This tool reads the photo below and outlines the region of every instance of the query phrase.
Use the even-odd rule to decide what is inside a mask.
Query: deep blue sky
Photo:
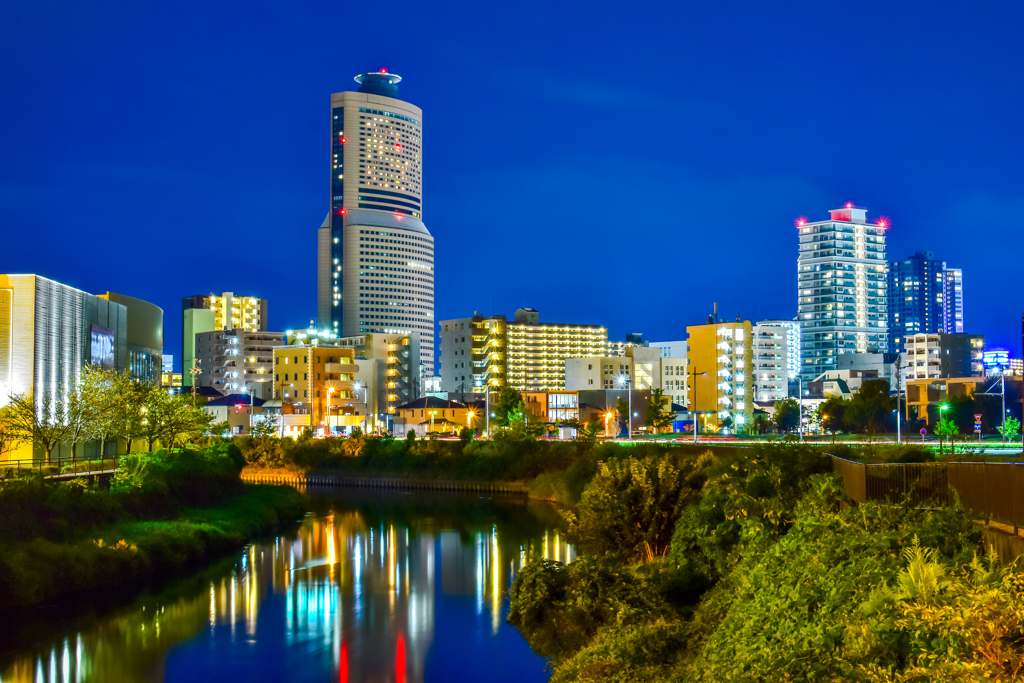
[[[1020,353],[1020,288],[1024,202],[1021,123],[1024,106],[1019,3],[810,2],[779,7],[756,3],[632,3],[228,2],[13,2],[0,3],[0,272],[34,272],[95,293],[112,290],[154,301],[165,309],[165,348],[180,363],[180,297],[229,290],[268,298],[273,329],[305,325],[315,313],[315,234],[328,209],[329,94],[355,88],[354,74],[385,67],[404,77],[399,96],[424,109],[424,220],[436,239],[436,319],[535,307],[545,320],[605,324],[617,340],[635,330],[654,340],[684,338],[686,325],[702,322],[715,300],[726,316],[791,318],[795,313],[796,216],[817,220],[847,200],[892,218],[890,259],[926,249],[964,270],[967,330]]]

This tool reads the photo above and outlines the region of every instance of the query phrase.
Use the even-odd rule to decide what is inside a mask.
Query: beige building
[[[322,329],[331,329],[339,338],[368,334],[419,334],[418,361],[430,376],[434,370],[434,240],[423,222],[422,195],[422,110],[398,98],[400,76],[382,71],[357,75],[358,90],[331,94],[331,118],[329,211],[317,234],[318,291],[317,324]]]
[[[197,387],[210,387],[224,395],[249,394],[264,400],[273,398],[273,348],[286,345],[285,334],[273,332],[253,332],[240,329],[231,329],[200,333],[195,336],[196,341],[195,354],[202,372],[197,375]]]
[[[327,432],[344,432],[356,425],[369,430],[375,426],[371,423],[367,424],[366,392],[355,389],[356,376],[359,371],[352,348],[344,349],[319,338],[295,339],[290,345],[273,348],[274,366],[274,398],[280,402],[281,422],[284,435],[289,436],[293,432],[308,429]],[[362,411],[357,410],[356,402],[365,403]]]
[[[583,358],[569,358],[565,360],[565,390],[584,391],[598,389],[625,389],[624,379],[631,378],[633,389],[638,391],[659,389],[674,403],[685,406],[686,362],[684,358],[661,357],[659,347],[628,346],[623,349],[626,356],[603,356]]]

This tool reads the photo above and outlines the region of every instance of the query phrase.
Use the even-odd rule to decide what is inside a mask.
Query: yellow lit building
[[[161,386],[167,389],[180,388],[182,385],[182,373],[165,371],[161,373]]]
[[[701,424],[711,426],[713,431],[731,424],[730,431],[743,431],[747,425],[752,425],[754,404],[753,349],[752,325],[750,321],[715,323],[712,319],[708,324],[688,327],[687,356],[689,361],[687,393],[691,410],[696,410],[703,420]]]
[[[505,316],[482,316],[478,314],[471,318],[441,321],[441,391],[482,394],[484,385],[495,390],[508,385],[520,391],[558,390],[565,388],[565,359],[606,355],[608,350],[608,335],[606,327],[595,325],[556,323],[540,323],[537,310],[525,308],[516,311],[513,322],[508,322]]]
[[[194,366],[197,334],[216,331],[240,329],[250,332],[267,331],[267,300],[262,298],[237,296],[232,292],[225,292],[220,295],[199,295],[183,298],[182,359],[183,386],[191,387],[193,383],[190,371]]]
[[[318,339],[305,339],[274,349],[274,398],[281,402],[282,432],[286,437],[306,429],[332,431],[364,424],[367,406],[360,412],[354,404],[357,400],[365,403],[367,392],[359,391],[357,399],[354,385],[359,368],[355,361],[352,349],[344,349]]]

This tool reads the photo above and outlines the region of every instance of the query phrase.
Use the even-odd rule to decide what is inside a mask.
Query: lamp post
[[[896,410],[897,416],[897,441],[898,445],[902,442],[901,433],[901,358],[898,354],[895,363],[896,376],[897,406]]]
[[[628,406],[627,425],[627,432],[629,441],[632,441],[632,431],[631,424],[632,420],[631,397],[631,379],[621,374],[618,379],[618,384],[625,384],[627,389]]]
[[[327,410],[327,429],[328,435],[333,434],[333,430],[331,422],[332,395],[335,390],[334,386],[327,389],[328,393]]]
[[[940,420],[939,427],[941,428],[944,418],[943,411],[947,410],[949,406],[945,405],[939,405]],[[943,453],[942,442],[942,435],[940,431],[940,457]],[[955,448],[952,439],[952,434],[951,436],[951,454],[955,453]]]
[[[467,409],[466,414],[467,428],[472,428],[472,420],[475,416],[475,411],[471,409]]]
[[[697,388],[696,377],[699,376],[706,375],[706,372],[697,372],[695,368],[687,373],[692,379],[693,394],[694,396],[692,408],[694,415],[694,442],[696,445],[699,429],[699,419],[697,411]]]
[[[434,431],[434,422],[437,411],[436,409],[430,411],[430,419],[431,421],[430,430],[432,434]]]
[[[367,431],[369,426],[367,413],[368,407],[366,399],[367,397],[364,393],[364,401],[362,402],[364,405],[364,415],[363,428]],[[359,381],[356,381],[352,384],[356,399],[355,404],[361,403],[358,400],[358,393],[363,387]]]
[[[485,428],[484,433],[486,438],[489,438],[489,429],[490,411],[489,406],[490,384],[490,378],[487,378],[485,386]]]

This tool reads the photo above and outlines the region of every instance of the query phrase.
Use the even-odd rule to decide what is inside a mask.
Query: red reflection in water
[[[395,666],[396,668],[396,683],[405,683],[406,679],[406,658],[404,638],[402,634],[399,632],[397,642]]]
[[[339,671],[339,683],[348,683],[348,655],[346,642],[343,640],[341,644],[340,664]]]

